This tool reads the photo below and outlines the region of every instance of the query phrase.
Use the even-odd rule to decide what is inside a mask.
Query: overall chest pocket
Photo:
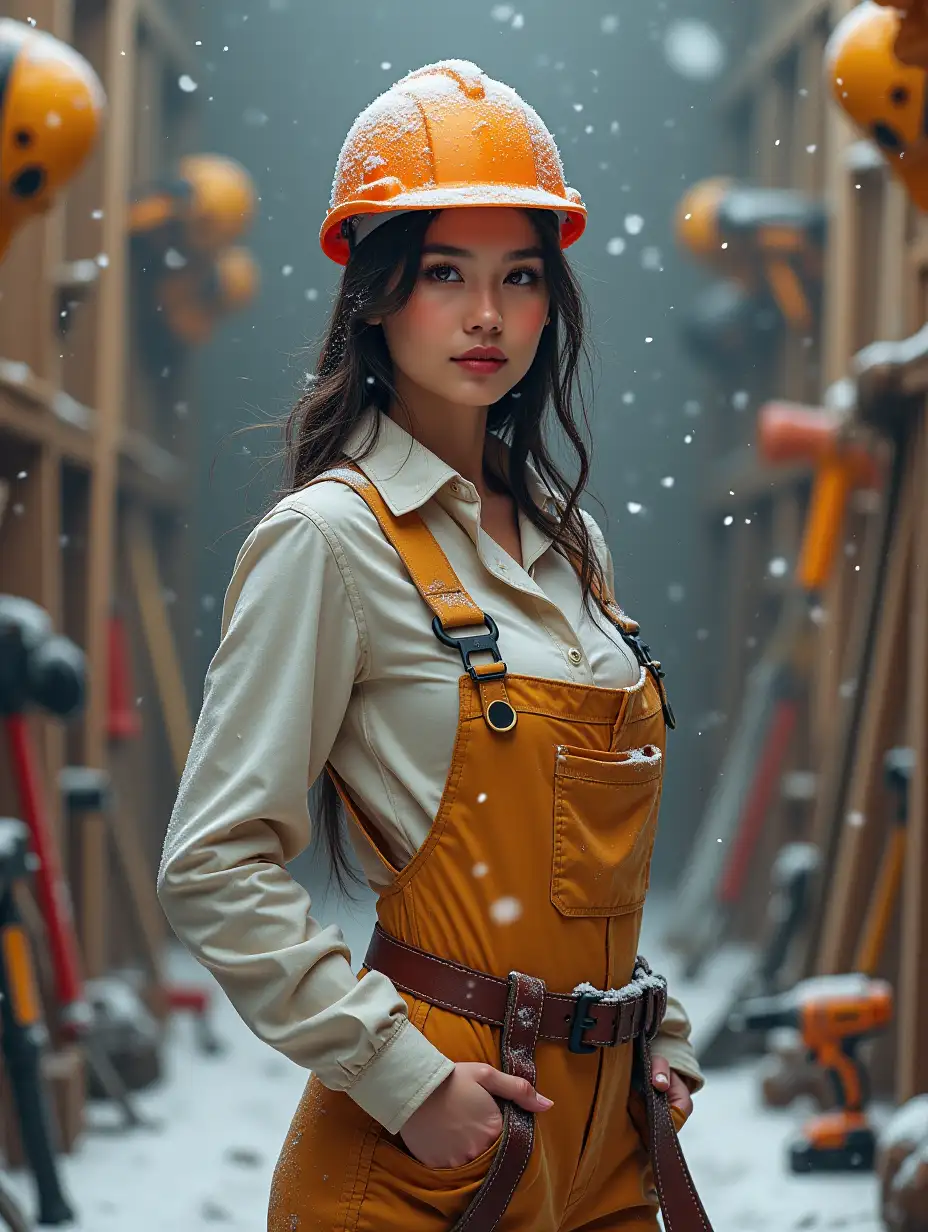
[[[613,916],[633,911],[643,903],[648,887],[662,781],[663,757],[656,744],[621,752],[597,752],[561,745],[557,749],[554,792],[554,846],[550,900],[564,916]]]

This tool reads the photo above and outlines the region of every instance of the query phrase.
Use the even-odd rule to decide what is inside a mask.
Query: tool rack
[[[104,127],[96,151],[47,216],[19,231],[0,270],[0,493],[6,500],[0,527],[0,591],[30,598],[48,611],[57,629],[84,649],[87,662],[87,703],[81,716],[66,726],[35,716],[46,801],[69,873],[84,972],[90,978],[133,960],[136,943],[126,910],[127,889],[116,872],[107,826],[99,814],[83,818],[78,832],[70,832],[59,800],[59,773],[68,764],[110,770],[116,804],[115,824],[131,822],[153,876],[191,730],[182,669],[190,662],[193,625],[191,535],[194,375],[183,358],[158,366],[143,344],[126,222],[132,190],[170,172],[196,136],[200,66],[180,8],[156,0],[8,0],[5,15],[34,24],[75,47],[94,67],[108,96]],[[108,624],[114,610],[125,622],[141,737],[116,748],[108,735]],[[15,816],[18,809],[4,747],[0,751],[0,812]],[[149,925],[166,940],[166,922],[156,913]]]
[[[774,5],[752,6],[742,34],[748,49],[722,87],[718,107],[730,144],[723,171],[760,185],[799,188],[824,198],[830,210],[821,334],[810,342],[788,337],[765,371],[755,370],[746,414],[731,408],[731,389],[720,390],[716,455],[722,458],[705,487],[705,511],[718,548],[718,592],[728,595],[717,706],[728,718],[716,734],[709,774],[714,775],[735,722],[748,668],[762,649],[778,604],[778,586],[765,574],[771,557],[796,558],[811,472],[801,467],[774,471],[760,464],[751,441],[759,403],[773,397],[820,405],[828,387],[853,373],[853,357],[870,342],[904,340],[928,321],[928,220],[915,209],[869,142],[862,141],[829,97],[823,79],[823,52],[829,31],[852,8],[854,0],[782,0]],[[928,366],[916,346],[897,374],[887,406],[904,402],[911,419],[908,467],[888,569],[868,693],[843,798],[836,777],[861,640],[866,588],[873,572],[881,503],[860,494],[846,520],[844,550],[822,603],[826,616],[808,685],[807,716],[797,732],[787,767],[815,772],[816,790],[801,834],[787,833],[784,808],[771,811],[748,908],[735,924],[742,937],[757,938],[768,891],[764,879],[775,851],[787,837],[811,838],[825,855],[818,910],[801,947],[797,976],[850,969],[877,867],[891,824],[892,808],[882,776],[882,755],[895,744],[915,748],[903,890],[880,974],[894,981],[897,997],[896,1037],[887,1041],[881,1065],[899,1103],[928,1088],[928,988],[923,973],[928,967],[928,478],[928,442],[922,405],[928,390]]]

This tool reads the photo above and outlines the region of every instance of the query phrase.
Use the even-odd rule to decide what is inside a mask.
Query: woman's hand
[[[496,1098],[508,1100],[533,1113],[544,1111],[552,1106],[552,1102],[539,1095],[528,1081],[502,1072],[486,1063],[457,1062],[454,1071],[427,1098],[403,1125],[400,1135],[412,1155],[428,1168],[455,1168],[470,1162],[489,1148],[501,1133],[504,1119]]]
[[[656,1090],[668,1094],[670,1106],[678,1108],[684,1118],[688,1118],[692,1111],[693,1105],[690,1091],[685,1080],[678,1072],[671,1069],[668,1061],[662,1055],[652,1054],[652,1083]]]

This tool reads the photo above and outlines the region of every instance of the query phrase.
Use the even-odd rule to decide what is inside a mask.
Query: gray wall
[[[589,230],[570,255],[589,295],[596,348],[593,493],[606,508],[586,503],[602,521],[615,558],[619,599],[642,624],[652,648],[664,664],[679,723],[671,747],[654,878],[666,882],[677,873],[698,814],[705,777],[699,770],[701,716],[712,705],[713,626],[704,586],[707,543],[696,508],[700,471],[708,462],[702,413],[691,404],[704,396],[702,378],[685,362],[675,335],[675,317],[700,284],[700,278],[674,250],[670,220],[684,184],[719,169],[712,96],[718,84],[684,78],[667,64],[663,39],[670,21],[695,15],[685,0],[633,5],[626,0],[585,0],[573,6],[528,0],[511,7],[523,21],[499,20],[499,6],[414,0],[323,6],[310,0],[246,0],[240,4],[200,4],[196,36],[203,40],[204,67],[199,84],[205,119],[204,146],[238,157],[253,173],[261,190],[261,214],[249,240],[263,267],[264,289],[256,308],[228,323],[202,360],[200,524],[202,609],[199,629],[203,671],[216,643],[221,600],[237,550],[255,514],[264,507],[276,470],[261,472],[261,461],[278,445],[275,433],[250,433],[220,447],[231,430],[248,423],[277,421],[288,409],[301,374],[314,362],[304,348],[320,335],[339,270],[323,257],[316,241],[339,148],[356,113],[404,72],[439,58],[466,57],[519,90],[556,133],[571,184],[581,189],[590,211]],[[697,13],[729,42],[734,17],[732,0],[700,0]],[[631,214],[644,219],[640,233],[629,234],[624,221]],[[622,255],[610,255],[607,245],[614,236],[626,240]]]

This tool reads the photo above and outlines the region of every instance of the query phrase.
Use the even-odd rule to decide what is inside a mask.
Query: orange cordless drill
[[[826,1171],[839,1172],[873,1170],[875,1155],[875,1135],[865,1112],[869,1099],[865,1069],[857,1057],[859,1041],[884,1029],[893,1017],[893,993],[889,983],[859,974],[821,976],[799,982],[789,993],[745,1001],[733,1016],[732,1028],[744,1030],[770,1030],[781,1027],[798,1028],[812,1059],[826,1071],[834,1088],[837,1108],[811,1119],[804,1125],[801,1136],[790,1145],[790,1170],[799,1173]]]

